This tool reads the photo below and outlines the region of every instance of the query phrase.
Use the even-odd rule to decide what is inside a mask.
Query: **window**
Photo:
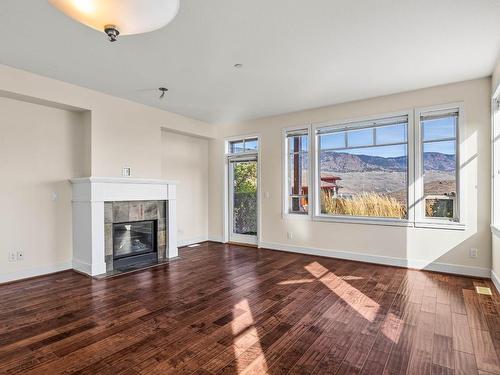
[[[233,154],[255,152],[258,150],[258,139],[256,138],[251,138],[247,139],[243,139],[239,140],[229,141],[228,154]]]
[[[309,133],[308,129],[286,131],[285,139],[286,143],[286,183],[287,189],[286,200],[287,214],[308,214],[309,206]]]
[[[424,219],[438,219],[452,221],[458,221],[458,178],[457,157],[459,109],[429,112],[420,112],[419,117],[421,147],[420,162],[423,187],[421,187],[424,204],[422,208]]]
[[[325,216],[340,216],[408,219],[408,116],[404,115],[366,122],[350,123],[336,126],[320,127],[316,129],[317,145],[317,161],[316,190],[319,214]]]
[[[285,129],[283,133],[284,145],[284,214],[310,215],[313,220],[426,227],[431,228],[464,229],[463,216],[463,180],[460,169],[460,136],[463,124],[462,103],[451,105],[430,107],[413,111],[407,111],[380,117],[334,124],[313,125],[309,127]]]

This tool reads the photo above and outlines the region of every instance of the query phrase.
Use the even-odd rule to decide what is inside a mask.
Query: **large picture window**
[[[420,162],[422,166],[424,211],[423,216],[428,219],[442,219],[454,221],[458,220],[458,187],[457,148],[459,113],[458,109],[444,111],[419,113],[421,148]]]
[[[406,219],[408,215],[408,116],[398,116],[367,122],[353,123],[331,127],[317,127],[317,162],[316,191],[318,195],[320,214],[325,215]]]
[[[461,229],[465,228],[463,203],[464,179],[461,175],[459,154],[464,151],[460,141],[464,123],[462,104],[456,103],[406,111],[384,116],[335,124],[320,124],[305,128],[284,129],[284,202],[285,214],[309,214],[313,220],[393,225],[415,226],[433,228]]]
[[[293,130],[286,131],[286,175],[287,193],[286,210],[288,214],[301,214],[306,215],[309,211],[309,133],[308,129]]]

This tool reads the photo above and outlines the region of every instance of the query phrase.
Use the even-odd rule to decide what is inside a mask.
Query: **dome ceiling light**
[[[177,14],[179,9],[179,0],[65,0],[48,0],[50,4],[68,16],[79,22],[99,31],[103,31],[108,35],[108,39],[112,42],[117,40],[118,35],[127,35],[145,33],[159,29],[165,26],[173,20]]]

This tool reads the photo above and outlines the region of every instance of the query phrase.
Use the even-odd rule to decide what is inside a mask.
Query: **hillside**
[[[381,157],[365,155],[356,155],[347,153],[343,153],[331,151],[323,151],[320,158],[322,172],[338,172],[336,173],[381,171],[390,172],[401,172],[406,170],[407,156],[385,158]],[[424,153],[424,164],[426,170],[443,171],[453,171],[455,168],[455,156],[451,155],[433,152]]]

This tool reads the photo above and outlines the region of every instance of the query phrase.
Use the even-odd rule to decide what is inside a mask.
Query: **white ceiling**
[[[176,19],[163,29],[147,34],[122,37],[114,45],[107,41],[105,35],[73,21],[42,0],[0,0],[0,63],[19,68],[210,122],[229,122],[294,111],[491,75],[500,45],[500,0],[181,0],[181,9]],[[170,90],[165,101],[158,101],[158,86],[167,86]],[[241,70],[233,68],[236,63],[245,64]]]

